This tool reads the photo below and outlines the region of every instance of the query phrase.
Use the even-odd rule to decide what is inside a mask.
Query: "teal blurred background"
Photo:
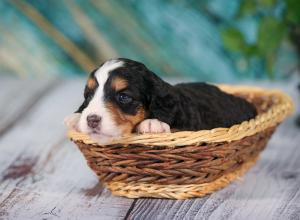
[[[88,0],[65,1],[55,0],[48,1],[42,0],[14,1],[5,0],[0,2],[0,74],[13,75],[19,77],[37,77],[63,75],[68,77],[77,76],[84,76],[107,59],[118,57],[126,57],[144,62],[148,67],[161,76],[168,77],[182,77],[200,81],[229,82],[247,79],[283,79],[291,77],[298,67],[300,42],[300,10],[299,1],[295,0],[197,0]]]

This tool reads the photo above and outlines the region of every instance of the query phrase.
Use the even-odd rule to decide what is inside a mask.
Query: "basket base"
[[[198,197],[202,197],[213,192],[223,188],[242,175],[253,166],[259,157],[258,156],[248,161],[243,163],[239,168],[231,172],[226,174],[219,178],[211,182],[207,183],[200,184],[178,185],[162,185],[156,184],[136,183],[132,183],[112,182],[106,183],[107,188],[115,195],[130,198],[135,198],[150,197],[157,198],[180,199],[186,199]]]

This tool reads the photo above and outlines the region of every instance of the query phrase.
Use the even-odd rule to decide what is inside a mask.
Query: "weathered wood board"
[[[235,182],[226,188],[209,196],[203,198],[181,201],[158,199],[128,199],[114,196],[101,185],[92,171],[88,168],[82,155],[73,143],[66,139],[64,127],[62,123],[64,116],[75,110],[81,102],[84,83],[82,80],[53,82],[40,81],[21,81],[2,78],[0,84],[4,92],[0,94],[1,111],[0,127],[5,130],[0,136],[0,219],[121,219],[265,219],[300,219],[300,130],[294,125],[294,117],[289,118],[277,130],[257,164],[239,181]],[[294,82],[272,84],[262,83],[263,86],[281,88],[290,94],[297,104],[299,110],[299,99]],[[19,88],[23,88],[24,94],[17,96]],[[12,99],[6,97],[17,97]]]
[[[41,80],[38,81],[33,79],[29,80],[19,80],[11,78],[3,78],[3,76],[0,80],[0,90],[1,88],[0,97],[0,135],[9,129],[14,123],[18,121],[18,116],[25,114],[30,108],[33,105],[41,99],[50,89],[55,87],[58,83],[58,81],[53,79]]]
[[[64,219],[99,219],[99,215],[103,219],[122,219],[125,215],[133,200],[115,197],[113,196],[99,184],[96,177],[87,166],[85,160],[74,145],[66,139],[64,127],[62,123],[64,116],[73,111],[80,103],[82,94],[81,93],[83,82],[69,82],[61,84],[54,89],[48,92],[46,97],[30,109],[29,113],[3,135],[0,141],[0,182],[0,219],[49,219],[57,217]]]

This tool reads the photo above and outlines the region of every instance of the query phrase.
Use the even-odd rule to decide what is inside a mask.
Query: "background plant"
[[[277,60],[277,54],[281,46],[285,42],[294,44],[299,56],[300,52],[300,2],[296,0],[286,0],[282,1],[276,0],[242,0],[238,11],[235,16],[237,20],[242,19],[245,17],[250,16],[258,21],[256,36],[256,41],[249,43],[241,31],[233,25],[228,25],[221,33],[224,46],[228,50],[240,54],[248,61],[252,58],[257,58],[262,59],[269,77],[273,77],[274,65]]]

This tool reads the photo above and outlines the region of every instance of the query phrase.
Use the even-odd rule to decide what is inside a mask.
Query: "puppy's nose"
[[[101,120],[101,117],[95,114],[90,114],[92,115],[88,115],[87,118],[87,123],[90,128],[97,128]]]

